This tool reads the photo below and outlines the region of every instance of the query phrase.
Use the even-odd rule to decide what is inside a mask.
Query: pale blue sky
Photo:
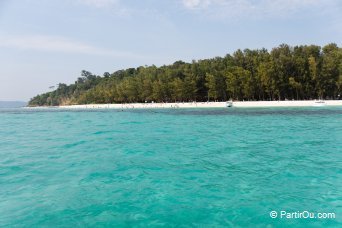
[[[0,100],[27,100],[36,94],[49,91],[48,87],[60,83],[73,83],[83,69],[102,75],[104,71],[113,72],[120,69],[154,64],[158,66],[180,60],[188,61],[225,55],[238,49],[271,48],[283,43],[292,45],[309,44],[324,45],[333,41],[341,47],[342,35],[342,0],[337,0],[0,0],[0,61],[1,65],[0,84]]]

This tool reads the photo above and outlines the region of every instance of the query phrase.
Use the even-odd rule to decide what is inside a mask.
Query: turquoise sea
[[[172,110],[123,110],[61,111],[56,110],[0,109],[0,227],[216,227],[284,227],[288,226],[303,227],[342,227],[342,108],[323,107],[319,108],[288,108]],[[335,213],[334,219],[300,218],[286,219],[280,217],[280,211],[292,212]],[[270,218],[270,211],[278,212],[277,218]]]

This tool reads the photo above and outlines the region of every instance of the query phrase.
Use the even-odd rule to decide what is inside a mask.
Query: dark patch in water
[[[88,141],[82,140],[80,141],[78,141],[73,143],[69,143],[64,145],[63,148],[70,148],[75,147],[79,145],[81,145],[87,142]]]
[[[111,133],[111,131],[98,131],[92,134],[96,135],[100,135],[104,134]]]
[[[342,114],[342,109],[320,108],[322,109],[312,108],[230,108],[232,109],[225,108],[219,109],[167,109],[169,110],[161,109],[156,109],[151,112],[151,110],[127,110],[127,112],[136,113],[149,113],[153,114],[155,113],[169,115],[174,115],[179,116],[177,115],[205,116],[250,116],[273,115],[284,115],[289,116],[305,115],[309,116],[316,115],[333,115]]]
[[[309,116],[316,115],[335,115],[342,114],[342,109],[339,107],[325,107],[321,108],[313,107],[298,107],[294,108],[224,108],[202,109],[123,109],[125,110],[117,109],[87,109],[63,110],[54,108],[48,109],[6,109],[0,110],[0,115],[1,113],[12,114],[24,114],[47,113],[68,113],[72,112],[81,113],[87,113],[91,112],[102,113],[118,113],[122,112],[140,114],[154,114],[177,115],[182,115],[189,116],[187,115],[198,116],[228,116],[249,116],[272,115],[294,115],[292,116],[301,115],[305,115]],[[142,122],[129,122],[132,124],[139,124]]]
[[[146,122],[131,121],[127,121],[129,122],[121,122],[120,124],[124,125],[129,124],[127,125],[136,124],[142,124]]]

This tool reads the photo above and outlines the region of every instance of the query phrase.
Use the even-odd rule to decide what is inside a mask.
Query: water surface
[[[342,226],[342,108],[315,108],[218,109],[140,110],[98,110],[76,111],[13,109],[0,109],[0,226],[37,227],[65,227],[104,226],[127,227],[136,226],[209,227],[275,227],[292,225],[299,226]],[[336,219],[271,219],[269,213],[274,210],[324,212],[335,212]]]

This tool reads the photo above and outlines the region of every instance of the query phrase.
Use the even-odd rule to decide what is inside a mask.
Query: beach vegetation
[[[29,101],[29,106],[50,106],[75,104],[106,103],[161,102],[193,102],[237,100],[287,100],[330,99],[340,99],[342,87],[342,49],[333,43],[322,47],[315,45],[309,45],[291,46],[283,44],[269,51],[265,49],[249,50],[251,49],[238,50],[231,55],[189,62],[177,61],[171,65],[155,66],[143,66],[121,70],[111,73],[106,72],[101,76],[95,75],[88,71],[83,70],[75,82],[69,85],[60,82],[55,90],[34,97]]]

